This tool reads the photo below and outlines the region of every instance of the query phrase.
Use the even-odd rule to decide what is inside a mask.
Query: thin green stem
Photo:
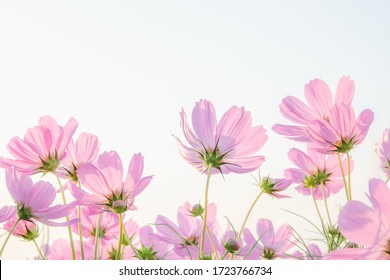
[[[100,231],[100,226],[101,214],[98,215],[97,225],[95,231],[95,238],[94,255],[94,260],[98,260],[99,259],[98,252],[99,243]]]
[[[348,180],[348,185],[349,195],[349,199],[352,200],[352,194],[351,177],[351,165],[350,156],[348,152],[346,153],[347,157],[347,164]]]
[[[42,260],[45,260],[45,258],[37,243],[36,244],[36,240],[34,239],[32,240],[40,256]]]
[[[119,260],[121,256],[121,250],[123,234],[123,220],[122,213],[117,214],[119,215],[119,223],[120,221],[119,227],[120,225],[119,234],[119,240],[118,247],[116,255],[116,260]]]
[[[18,219],[13,226],[9,232],[0,250],[0,259],[1,257],[3,252],[9,239],[13,232],[20,220],[21,219]]]
[[[346,179],[344,170],[342,164],[341,160],[340,155],[341,154],[337,153],[338,160],[341,171],[344,184],[345,191],[346,193],[346,197],[348,202],[350,201],[348,187]]]
[[[321,222],[322,227],[324,232],[325,232],[326,228],[324,224],[323,219],[319,210],[319,209],[318,205],[314,196],[313,188],[312,187],[308,188],[310,189],[311,195],[313,199],[314,204],[318,215]]]
[[[263,191],[261,191],[257,197],[255,199],[249,209],[242,225],[239,233],[236,239],[237,240],[239,240],[245,228],[247,222],[252,211],[253,211],[254,207],[260,198],[263,193]]]
[[[81,206],[78,206],[78,215],[79,221],[78,225],[79,237],[80,244],[81,258],[83,261],[85,258],[83,242],[82,226],[81,211]],[[78,187],[81,188],[81,184],[79,180],[78,183]]]
[[[217,261],[219,258],[218,250],[216,248],[215,243],[212,237],[211,232],[206,222],[206,230],[211,242],[212,247],[215,254]],[[203,216],[200,217],[203,219]]]
[[[321,184],[321,188],[323,197],[326,210],[327,216],[328,218],[329,226],[332,226],[332,222],[330,217],[330,213],[328,207],[327,199],[325,193],[325,189],[323,184]]]
[[[208,168],[206,184],[205,191],[204,204],[205,202],[204,209],[204,216],[202,232],[201,238],[200,257],[202,260],[204,257],[205,237],[206,229],[207,225],[208,211],[208,195],[210,179],[211,177],[212,165],[209,165]]]
[[[221,260],[224,260],[228,253],[229,253],[227,250],[221,258]]]
[[[75,260],[76,260],[76,256],[74,243],[73,238],[72,230],[70,225],[67,226],[69,238],[71,247],[72,255],[72,259]],[[66,199],[62,184],[58,175],[55,171],[53,173],[55,176],[57,180],[61,192],[62,198],[64,205],[67,205]],[[69,216],[66,216],[66,221],[69,222]]]

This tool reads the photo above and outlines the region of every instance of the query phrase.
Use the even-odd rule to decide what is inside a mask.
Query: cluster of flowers
[[[0,222],[7,233],[0,250],[0,258],[11,235],[34,243],[38,253],[36,259],[227,259],[270,259],[283,258],[306,259],[390,259],[390,190],[387,184],[390,177],[390,129],[386,129],[376,149],[387,181],[372,178],[369,182],[369,197],[372,207],[352,199],[351,173],[353,169],[353,161],[349,152],[363,141],[374,118],[372,110],[364,110],[357,118],[351,104],[355,89],[354,82],[347,77],[341,77],[334,98],[327,84],[319,79],[310,81],[305,87],[306,104],[296,97],[290,96],[285,97],[280,106],[281,113],[295,125],[276,124],[272,130],[293,140],[307,143],[305,152],[293,147],[288,153],[288,158],[297,167],[286,169],[283,178],[263,177],[257,181],[259,192],[250,206],[242,225],[237,231],[230,222],[224,229],[217,220],[217,205],[208,202],[208,192],[212,175],[253,172],[259,169],[265,158],[256,154],[263,146],[267,140],[266,130],[261,126],[253,126],[251,114],[242,107],[232,106],[218,122],[215,110],[211,101],[199,100],[192,111],[192,126],[188,123],[186,114],[183,109],[181,113],[181,127],[187,144],[176,138],[180,154],[189,163],[207,177],[203,203],[191,205],[188,201],[178,208],[177,223],[159,214],[153,225],[139,226],[130,216],[131,210],[136,210],[135,199],[151,182],[152,176],[143,177],[144,159],[140,153],[134,154],[130,162],[125,180],[122,160],[116,151],[99,153],[100,146],[97,136],[82,132],[77,139],[73,139],[78,123],[73,118],[63,127],[49,116],[42,117],[37,126],[28,129],[23,139],[15,137],[10,140],[8,149],[13,158],[0,158],[0,167],[5,170],[6,184],[15,205],[0,208]],[[319,229],[327,246],[326,252],[313,243],[307,244],[287,223],[275,230],[272,221],[263,217],[258,219],[255,235],[246,225],[254,207],[263,194],[279,199],[289,197],[281,193],[291,185],[295,185],[298,192],[312,198],[321,225]],[[41,235],[43,225],[50,227],[67,227],[69,239],[57,239],[50,244],[38,246],[36,239]],[[327,200],[344,188],[346,201],[341,209],[337,222],[332,222]],[[34,183],[32,177],[36,174],[54,177],[60,189],[56,189],[51,183],[40,180]],[[326,211],[322,216],[318,204],[322,200]],[[57,195],[61,196],[62,204],[53,205]]]

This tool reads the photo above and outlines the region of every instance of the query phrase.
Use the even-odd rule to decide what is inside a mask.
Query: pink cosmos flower
[[[10,159],[0,158],[0,166],[4,168],[14,167],[18,171],[27,174],[32,174],[40,172],[46,173],[55,171],[58,167],[65,154],[66,148],[71,138],[78,126],[77,120],[71,118],[65,127],[59,126],[54,119],[49,116],[45,116],[40,118],[38,126],[28,129],[22,141],[18,136],[11,139],[8,145],[8,150],[15,159]]]
[[[203,222],[199,217],[194,217],[191,213],[193,206],[187,202],[178,209],[177,218],[178,226],[173,222],[164,216],[158,215],[155,223],[157,231],[156,237],[165,242],[173,245],[174,251],[179,256],[184,259],[199,259],[199,243],[200,245]],[[208,205],[208,226],[211,232],[216,232],[218,227],[216,220],[216,215],[217,209],[215,204],[212,203]],[[206,255],[210,256],[212,251],[210,239],[206,233],[205,250]]]
[[[312,243],[313,244],[308,244],[305,249],[306,249],[304,253],[300,251],[298,251],[294,252],[292,256],[294,259],[305,260],[321,260],[323,256],[323,255],[320,249],[317,245]]]
[[[25,240],[31,240],[36,239],[39,235],[39,230],[36,222],[32,220],[20,220],[12,232],[12,235],[23,238]],[[17,221],[19,217],[15,216],[14,217],[7,221],[4,225],[4,229],[9,232],[13,227]]]
[[[55,240],[51,246],[45,245],[42,249],[43,254],[47,257],[48,260],[72,260],[72,253],[70,244],[67,240],[63,239]],[[83,243],[85,259],[94,260],[94,247],[88,243]],[[81,260],[82,258],[79,241],[74,239],[75,245],[76,260]]]
[[[7,221],[16,215],[16,207],[12,206],[3,206],[0,210],[0,223]]]
[[[329,113],[328,119],[319,119],[310,123],[307,131],[310,139],[314,143],[319,147],[316,149],[324,153],[347,153],[354,147],[363,141],[374,118],[374,113],[370,110],[366,109],[356,118],[353,108],[349,105],[342,104],[333,106]]]
[[[379,154],[381,168],[385,174],[387,178],[390,178],[390,128],[387,128],[383,133],[382,141],[378,144],[377,145],[377,149],[376,149],[378,156]]]
[[[219,172],[226,174],[231,172],[236,173],[243,173],[250,172],[257,169],[261,165],[264,160],[264,156],[257,156],[253,155],[263,146],[267,139],[263,126],[252,126],[252,120],[250,112],[245,111],[244,107],[233,106],[222,116],[221,120],[217,123],[216,113],[212,103],[206,100],[200,100],[195,106],[192,112],[192,128],[188,125],[186,113],[182,109],[181,116],[181,126],[185,137],[189,145],[185,145],[176,137],[179,151],[185,160],[195,167],[198,171],[203,172],[207,170],[210,165],[212,168],[212,174]]]
[[[271,221],[267,219],[259,219],[257,226],[257,237],[255,238],[252,234],[249,229],[246,228],[244,231],[244,240],[246,244],[242,251],[245,259],[255,260],[258,259],[265,259],[286,258],[289,256],[285,252],[294,246],[294,242],[290,240],[292,238],[293,230],[289,225],[285,224],[283,225],[275,232],[273,225]]]
[[[352,242],[359,245],[363,246],[363,248],[349,248],[337,250],[330,253],[326,256],[326,259],[362,259],[371,260],[375,259],[390,260],[390,190],[385,182],[379,179],[371,179],[369,182],[369,198],[373,207],[368,206],[360,201],[351,201],[342,208],[338,221],[339,229],[343,236]]]
[[[143,191],[147,187],[153,176],[142,177],[144,162],[143,156],[139,153],[133,155],[128,170],[127,176],[124,182],[122,181],[123,175],[123,167],[122,162],[119,156],[115,151],[101,153],[96,163],[96,166],[90,163],[85,163],[78,168],[78,177],[83,186],[89,191],[88,193],[73,185],[70,189],[74,197],[84,205],[112,211],[118,213],[122,213],[130,209],[137,209],[133,204],[135,197]]]
[[[327,119],[333,105],[345,104],[350,105],[354,96],[355,88],[354,81],[349,78],[344,76],[339,81],[334,100],[328,85],[323,81],[319,79],[312,80],[307,84],[305,86],[304,92],[307,105],[297,98],[293,96],[288,96],[284,98],[280,106],[280,110],[283,116],[297,125],[284,125],[280,124],[274,125],[272,129],[276,132],[289,138],[298,141],[309,142],[310,140],[307,134],[307,126],[313,121],[320,119]]]
[[[54,201],[56,196],[56,192],[53,186],[49,182],[40,181],[34,184],[28,176],[18,173],[12,169],[7,169],[6,174],[6,181],[8,190],[17,206],[17,211],[19,219],[28,221],[34,219],[44,224],[51,226],[63,226],[78,222],[78,220],[73,220],[68,222],[60,223],[51,220],[62,218],[68,215],[75,207],[75,203],[71,203],[67,205],[62,205],[50,206]]]
[[[151,226],[148,225],[141,228],[139,232],[140,240],[140,244],[137,249],[140,259],[147,260],[156,260],[173,259],[177,259],[179,258],[175,253],[171,252],[172,245],[162,241],[156,237],[156,235]]]
[[[75,143],[72,138],[67,146],[66,153],[66,158],[65,156],[61,163],[62,165],[60,168],[62,177],[69,177],[72,181],[77,182],[78,180],[77,174],[77,170],[82,164],[87,163],[95,163],[98,156],[100,144],[97,136],[91,134],[85,133],[81,133]]]
[[[289,151],[288,155],[289,159],[299,168],[290,168],[285,170],[285,178],[291,180],[297,184],[296,190],[304,195],[311,195],[311,187],[316,200],[317,199],[322,200],[323,196],[321,184],[324,186],[325,197],[328,198],[332,192],[334,194],[341,190],[344,187],[341,170],[339,166],[337,155],[325,155],[312,149],[307,149],[307,154],[295,148],[294,148]],[[345,173],[347,173],[347,159],[342,160],[342,165]],[[351,165],[351,171],[353,168],[352,163]]]
[[[80,218],[82,226],[82,233],[83,237],[89,239],[94,245],[98,224],[99,216],[100,214],[99,235],[99,241],[101,245],[113,239],[118,237],[119,231],[119,220],[117,215],[111,212],[105,212],[97,213],[93,211],[86,207],[81,207],[81,214]],[[79,234],[78,224],[74,224],[72,227],[73,232]],[[77,211],[73,211],[71,217],[77,218]]]

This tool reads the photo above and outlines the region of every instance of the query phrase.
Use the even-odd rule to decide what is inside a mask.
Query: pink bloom
[[[172,246],[169,244],[158,239],[151,226],[148,225],[141,228],[139,233],[140,239],[140,243],[138,253],[141,258],[145,260],[149,259],[149,260],[172,259],[178,259],[178,257],[173,253],[171,251]]]
[[[67,240],[63,239],[55,240],[51,246],[45,245],[42,249],[43,254],[47,257],[48,260],[72,260],[72,253],[70,244]],[[84,252],[85,258],[90,260],[94,259],[94,247],[88,243],[84,243]],[[74,240],[75,246],[76,260],[80,260],[82,259],[79,240]]]
[[[292,238],[293,230],[289,225],[285,224],[283,225],[275,232],[273,225],[271,221],[267,219],[259,219],[257,226],[257,237],[255,238],[249,230],[250,229],[245,229],[243,234],[246,245],[242,251],[244,255],[245,253],[245,258],[253,260],[258,259],[266,259],[285,258],[289,256],[285,252],[294,246],[294,242],[290,240]]]
[[[65,151],[68,144],[78,125],[77,121],[75,119],[71,118],[66,126],[64,127],[59,126],[54,119],[49,116],[45,116],[40,118],[38,126],[28,129],[22,141],[18,136],[12,138],[8,145],[8,150],[15,159],[8,159],[0,158],[0,166],[5,168],[14,167],[17,171],[28,174],[32,174],[40,172],[46,173],[55,171],[65,155]]]
[[[297,184],[296,190],[304,195],[311,195],[311,187],[315,198],[320,200],[323,199],[321,184],[324,186],[325,197],[328,198],[332,194],[339,192],[343,187],[342,173],[336,155],[325,155],[312,149],[308,149],[307,154],[295,148],[294,148],[289,151],[288,155],[289,159],[299,168],[290,168],[285,170],[285,177]],[[343,159],[342,163],[345,174],[347,173],[347,159]],[[351,171],[353,167],[351,163]]]
[[[347,153],[354,147],[363,141],[374,118],[374,113],[370,110],[366,109],[356,118],[353,108],[348,105],[342,104],[340,105],[336,105],[331,109],[327,120],[321,119],[316,120],[311,123],[308,128],[308,135],[312,142],[319,146],[317,150],[326,153]]]
[[[352,242],[359,245],[363,246],[363,248],[350,248],[337,250],[330,253],[325,257],[328,259],[375,259],[390,260],[390,190],[384,181],[377,179],[371,179],[369,182],[369,198],[373,207],[368,206],[360,201],[351,201],[342,208],[338,221],[339,229],[343,236]]]
[[[56,196],[56,192],[53,186],[49,182],[40,181],[34,184],[28,176],[18,173],[12,169],[8,169],[6,172],[6,181],[8,190],[17,206],[17,211],[19,219],[28,221],[34,219],[44,224],[51,226],[59,226],[68,225],[77,222],[77,220],[61,223],[52,221],[52,219],[58,219],[67,216],[70,212],[75,207],[75,203],[71,203],[65,206],[63,205],[50,206],[54,201]]]
[[[136,209],[133,204],[135,197],[143,191],[147,187],[153,176],[142,177],[144,162],[143,156],[139,153],[133,155],[128,170],[127,176],[124,182],[122,181],[123,175],[123,167],[122,162],[119,156],[115,151],[101,153],[96,163],[96,166],[90,163],[85,163],[78,168],[78,177],[83,186],[90,192],[88,193],[75,186],[71,186],[71,191],[74,197],[86,206],[96,207],[100,209],[109,210],[118,213],[122,213],[129,209]]]
[[[378,156],[379,154],[381,168],[385,174],[387,178],[390,178],[390,128],[387,128],[383,133],[382,141],[378,144],[377,145],[377,149],[376,149]]]
[[[157,229],[157,233],[156,237],[165,242],[173,245],[176,254],[185,259],[199,259],[199,245],[201,240],[201,236],[203,221],[199,218],[191,215],[192,205],[188,202],[179,208],[177,215],[178,226],[173,222],[164,216],[158,215],[155,224]],[[215,204],[208,204],[208,226],[211,232],[216,232],[218,225],[216,221],[216,213],[217,209]],[[206,233],[205,246],[205,254],[211,256],[211,241]]]
[[[261,126],[252,127],[252,120],[250,112],[245,111],[244,107],[240,108],[233,106],[224,114],[218,124],[213,104],[210,101],[200,100],[195,106],[192,112],[192,129],[187,122],[187,117],[183,109],[181,113],[181,126],[185,137],[190,146],[185,145],[177,138],[179,151],[183,158],[201,172],[207,170],[209,165],[213,167],[212,174],[219,172],[226,174],[231,172],[236,173],[243,173],[250,172],[257,169],[261,165],[264,160],[263,156],[253,156],[263,146],[267,139],[264,128]]]
[[[39,236],[39,232],[38,227],[35,221],[31,220],[20,220],[14,229],[12,233],[12,235],[23,238],[23,239],[28,240],[32,240],[38,237]],[[17,221],[19,217],[15,216],[13,218],[7,221],[4,225],[4,229],[9,232]]]
[[[354,82],[348,77],[343,76],[340,80],[337,87],[334,101],[328,85],[324,81],[317,79],[311,81],[305,85],[304,93],[308,106],[294,96],[288,96],[284,98],[280,106],[280,110],[283,116],[298,125],[284,125],[280,124],[274,125],[272,129],[276,132],[289,138],[298,141],[310,142],[310,140],[307,134],[307,126],[313,121],[320,119],[327,119],[333,105],[345,104],[350,105],[354,96],[355,88]]]
[[[66,150],[66,157],[61,161],[62,167],[60,168],[62,177],[69,177],[72,181],[77,182],[78,180],[77,174],[77,170],[82,164],[87,163],[95,163],[98,156],[100,144],[97,136],[91,134],[85,133],[81,133],[75,143],[72,138]]]
[[[16,207],[12,206],[5,206],[0,209],[0,223],[7,221],[16,215]]]
[[[308,244],[304,253],[300,252],[302,251],[297,251],[292,255],[294,259],[295,258],[301,260],[321,260],[323,256],[323,255],[319,247],[315,244]]]
[[[83,237],[89,239],[94,245],[98,223],[99,216],[100,214],[99,238],[99,242],[102,244],[109,241],[114,238],[117,238],[119,233],[119,219],[117,215],[111,212],[102,212],[97,214],[86,207],[83,207],[81,211],[81,216],[80,218],[82,226],[82,233]],[[78,224],[72,225],[72,229],[75,233],[79,234]],[[77,217],[77,211],[72,212],[72,217]]]

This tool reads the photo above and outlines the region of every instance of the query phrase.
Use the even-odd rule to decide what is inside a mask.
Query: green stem
[[[342,164],[341,160],[340,155],[341,154],[337,153],[338,160],[341,171],[344,184],[345,191],[346,193],[346,197],[348,202],[350,201],[349,196],[348,186],[347,183],[344,170]]]
[[[81,258],[83,261],[85,258],[83,242],[82,226],[81,215],[81,206],[78,206],[78,215],[79,221],[78,225],[79,237],[80,244]],[[78,186],[81,190],[81,184],[79,180],[78,182]]]
[[[256,197],[248,211],[246,216],[242,225],[239,233],[236,239],[237,240],[239,240],[245,228],[247,222],[251,213],[254,208],[254,207],[260,198],[263,193],[263,191],[261,191],[257,197]]]
[[[119,231],[119,242],[116,256],[116,260],[119,260],[121,256],[121,250],[123,234],[123,220],[122,213],[117,214],[119,215],[120,228]]]
[[[329,225],[330,226],[332,226],[332,222],[330,217],[330,213],[328,207],[327,199],[325,193],[324,185],[322,184],[321,183],[321,188],[324,201],[325,206],[328,219]]]
[[[18,219],[13,226],[9,232],[0,250],[0,259],[1,257],[3,252],[9,239],[13,232],[20,220],[21,219]]]
[[[67,226],[69,238],[71,247],[72,255],[72,259],[75,260],[76,260],[76,256],[74,243],[73,238],[72,230],[70,225]],[[59,177],[57,173],[55,172],[53,172],[56,178],[61,191],[62,198],[64,205],[67,205],[65,194]],[[69,216],[66,216],[66,221],[69,222]]]
[[[227,250],[221,258],[221,260],[224,260],[228,253],[228,252]]]
[[[207,178],[206,182],[204,204],[205,202],[204,211],[204,216],[202,232],[201,238],[200,257],[202,260],[204,257],[205,237],[206,230],[207,224],[208,204],[208,195],[210,179],[211,177],[212,165],[209,165],[208,168]]]
[[[97,225],[95,231],[95,241],[94,256],[94,260],[98,260],[99,259],[98,252],[100,232],[100,226],[101,214],[99,214],[98,217]]]
[[[206,222],[206,230],[211,242],[212,247],[214,251],[217,261],[219,258],[218,250],[216,248],[215,243],[213,239],[209,228],[207,224]],[[203,219],[202,215],[201,218]]]
[[[319,210],[319,209],[318,205],[314,196],[313,189],[312,187],[308,188],[310,189],[311,195],[313,199],[314,204],[318,215],[320,219],[322,227],[325,233],[326,229],[326,228],[324,224],[323,219]]]
[[[346,153],[347,157],[347,163],[348,179],[348,185],[349,195],[349,199],[352,200],[352,194],[351,177],[351,167],[350,156],[348,152]]]
[[[36,244],[36,240],[34,239],[32,240],[36,248],[37,249],[40,256],[42,260],[45,260],[45,258],[37,243]]]

